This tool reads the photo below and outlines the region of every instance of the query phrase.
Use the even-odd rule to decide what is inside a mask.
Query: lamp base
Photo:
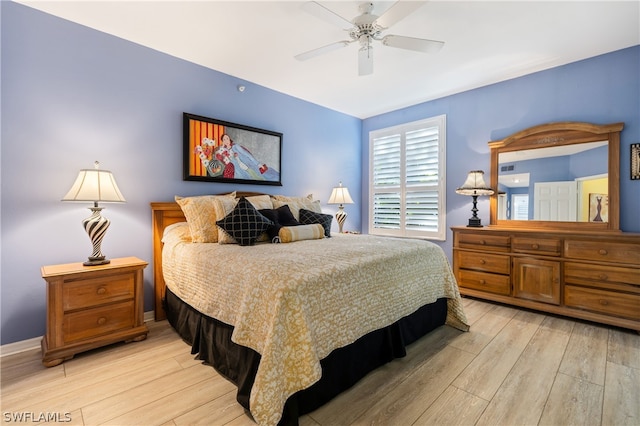
[[[344,210],[342,205],[340,205],[338,211],[335,216],[339,226],[339,233],[343,233],[343,225],[346,220],[347,216],[347,214]]]
[[[472,211],[472,216],[469,220],[467,227],[482,227],[481,220],[477,215],[477,195],[472,195],[473,204]]]
[[[109,220],[100,214],[102,208],[97,206],[97,202],[93,207],[89,208],[92,212],[91,216],[87,218],[82,222],[84,228],[92,242],[93,250],[92,254],[88,257],[88,261],[83,263],[84,266],[94,266],[107,264],[111,262],[101,253],[101,243],[110,224]]]
[[[483,227],[483,225],[481,223],[481,219],[477,217],[471,217],[473,218],[469,218],[469,221],[467,227]]]
[[[101,259],[99,258],[93,258],[89,257],[89,260],[84,262],[83,263],[84,266],[96,266],[100,265],[109,264],[110,260],[103,257]]]

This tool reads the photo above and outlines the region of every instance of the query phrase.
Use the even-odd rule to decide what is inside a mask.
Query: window
[[[512,194],[512,205],[514,206],[513,213],[513,220],[528,220],[529,216],[529,195],[525,194]]]
[[[437,117],[370,132],[370,158],[369,163],[370,177],[369,234],[425,238],[441,240],[445,240],[445,146],[446,136],[445,132],[446,116],[442,115]]]

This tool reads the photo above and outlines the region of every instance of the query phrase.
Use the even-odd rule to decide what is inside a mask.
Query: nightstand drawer
[[[92,309],[66,314],[63,321],[63,331],[65,343],[90,338],[118,330],[130,328],[134,326],[134,320],[133,301],[129,301]]]
[[[617,243],[593,241],[571,240],[565,240],[565,257],[570,258],[576,258],[588,260],[622,263],[636,265],[640,265],[640,247],[636,244]]]
[[[460,287],[462,287],[506,295],[510,295],[510,277],[507,275],[501,275],[460,269],[459,272],[458,283]]]
[[[555,239],[531,238],[514,237],[512,240],[512,247],[514,252],[532,254],[538,254],[552,256],[560,256],[561,252],[561,239]]]
[[[121,301],[133,299],[135,294],[134,279],[133,274],[120,274],[73,282],[64,283],[63,290],[63,308],[65,312],[83,308]]]
[[[636,320],[640,320],[640,295],[635,295],[624,293],[619,293],[569,285],[565,285],[565,293],[564,300],[566,305],[571,307],[578,308],[620,317],[628,318]]]
[[[462,251],[456,251],[456,256],[458,256],[458,260],[457,264],[459,268],[490,272],[508,275],[510,272],[510,257],[506,255],[487,254],[483,253]]]

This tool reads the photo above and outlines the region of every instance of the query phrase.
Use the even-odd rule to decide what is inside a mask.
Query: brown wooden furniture
[[[454,227],[453,269],[462,294],[509,304],[633,329],[640,330],[640,234],[619,232],[619,134],[623,127],[622,123],[601,126],[585,123],[569,123],[546,124],[521,131],[501,141],[491,142],[491,186],[498,189],[499,157],[501,153],[603,141],[608,142],[608,222],[581,222],[497,219],[498,191],[491,198],[491,225],[484,228]]]
[[[633,329],[640,330],[640,235],[614,234],[605,232],[545,231],[534,230],[454,227],[454,272],[462,294],[514,305]]]
[[[148,331],[143,319],[144,314],[143,293],[143,270],[148,263],[134,257],[112,259],[110,264],[96,266],[84,266],[80,263],[45,266],[41,268],[42,276],[47,282],[47,323],[46,333],[42,340],[42,361],[45,366],[51,367],[71,358],[77,353],[121,341],[139,341],[145,339]]]

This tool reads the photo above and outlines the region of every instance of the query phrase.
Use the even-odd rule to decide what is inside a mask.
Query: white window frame
[[[446,201],[445,197],[446,189],[446,114],[369,132],[369,213],[368,234],[379,235],[418,238],[445,241],[446,237]],[[406,133],[432,127],[438,127],[438,175],[437,184],[413,186],[408,185],[406,181]],[[399,135],[401,139],[400,168],[401,182],[399,186],[387,187],[374,188],[374,139]],[[437,231],[431,231],[406,228],[406,206],[407,194],[417,190],[437,191]],[[374,209],[375,193],[388,193],[392,191],[398,192],[400,196],[400,229],[394,229],[375,227]]]

